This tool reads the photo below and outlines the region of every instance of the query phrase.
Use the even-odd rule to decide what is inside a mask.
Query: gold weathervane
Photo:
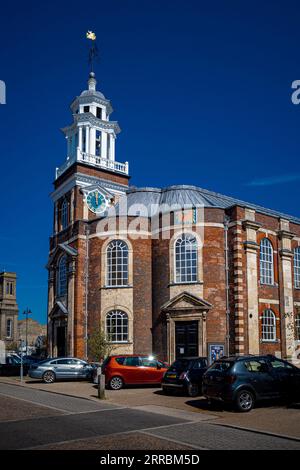
[[[96,34],[92,31],[87,31],[86,36],[86,38],[91,40],[94,41],[96,40]]]

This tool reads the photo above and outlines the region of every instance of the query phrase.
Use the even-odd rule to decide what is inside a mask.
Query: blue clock
[[[96,190],[90,191],[87,196],[86,201],[89,209],[93,212],[98,214],[103,212],[106,210],[107,204],[107,200],[105,196],[97,189]]]

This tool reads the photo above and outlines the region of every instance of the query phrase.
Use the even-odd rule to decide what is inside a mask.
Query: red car
[[[135,384],[160,384],[164,374],[168,368],[167,364],[150,356],[142,355],[112,355],[103,361],[102,371],[105,375],[105,381],[107,386],[113,390],[120,390],[124,385]]]

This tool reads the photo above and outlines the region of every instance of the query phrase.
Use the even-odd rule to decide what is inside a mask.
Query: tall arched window
[[[195,282],[198,280],[197,265],[197,242],[195,236],[188,234],[183,234],[175,241],[175,282],[180,283],[184,283]]]
[[[108,313],[106,317],[106,334],[109,341],[113,343],[128,342],[128,315],[124,312],[120,310],[115,310]]]
[[[271,242],[266,238],[262,238],[260,245],[260,280],[261,284],[274,285],[274,267],[273,252],[273,248]]]
[[[300,247],[298,247],[294,249],[294,287],[296,288],[300,288]]]
[[[295,316],[295,339],[298,341],[300,341],[300,313],[297,313]]]
[[[11,319],[7,319],[6,326],[6,336],[7,338],[11,338],[12,336],[12,326],[13,324]]]
[[[107,250],[107,286],[124,286],[128,285],[128,247],[126,243],[122,240],[114,240],[109,243]]]
[[[67,292],[67,259],[66,255],[63,255],[60,259],[58,264],[57,277],[57,296],[62,297],[60,296],[65,296]]]
[[[262,319],[262,340],[265,341],[275,341],[276,339],[276,319],[275,315],[273,311],[269,309],[267,309],[263,312]]]
[[[61,206],[61,226],[62,230],[66,229],[67,228],[69,223],[68,212],[68,203],[66,199],[65,198]]]

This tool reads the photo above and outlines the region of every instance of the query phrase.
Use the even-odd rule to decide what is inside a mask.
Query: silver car
[[[69,358],[51,358],[31,365],[28,373],[31,378],[42,379],[46,383],[52,383],[57,380],[64,379],[91,379],[93,370],[93,367],[87,363],[87,362],[77,358]]]

